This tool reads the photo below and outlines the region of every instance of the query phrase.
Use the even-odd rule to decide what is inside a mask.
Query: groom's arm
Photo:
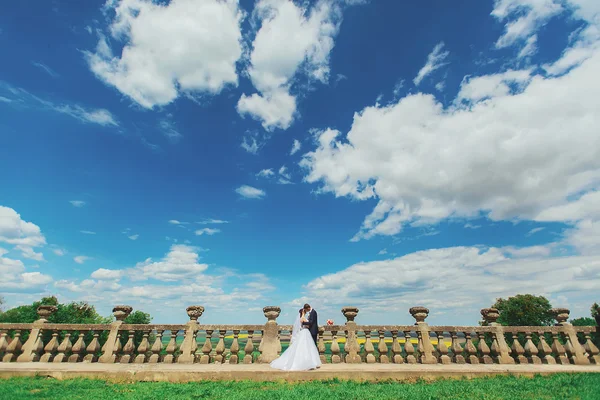
[[[308,321],[303,324],[309,328],[310,328],[314,325],[316,318],[317,315],[315,310],[312,310],[309,316]]]

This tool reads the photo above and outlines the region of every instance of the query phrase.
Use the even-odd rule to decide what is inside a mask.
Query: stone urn
[[[47,320],[47,318],[55,312],[57,311],[57,306],[51,305],[40,305],[37,309],[37,313],[40,319]]]
[[[118,305],[114,307],[112,311],[117,321],[124,321],[131,313],[133,309],[131,306],[125,305]]]
[[[190,319],[190,321],[197,321],[202,315],[205,310],[206,309],[202,306],[198,305],[193,305],[186,308],[186,311]]]
[[[409,309],[409,313],[415,318],[416,322],[415,324],[424,323],[429,313],[429,312],[428,308],[419,306],[415,307],[413,307]]]
[[[557,325],[561,325],[567,322],[568,318],[569,318],[570,310],[565,308],[554,308],[550,310],[551,312],[554,316],[557,321]]]
[[[494,308],[485,308],[480,310],[480,312],[485,322],[489,325],[496,323],[496,322],[500,315],[498,309]]]
[[[278,317],[279,316],[281,311],[280,307],[276,306],[267,306],[263,308],[264,317],[265,316],[268,320],[268,322],[272,322],[271,321],[275,322]]]
[[[359,311],[359,309],[355,307],[343,307],[341,311],[347,320],[347,322],[353,322]]]

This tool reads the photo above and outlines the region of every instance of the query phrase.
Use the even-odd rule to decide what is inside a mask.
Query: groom
[[[318,332],[318,318],[316,310],[312,309],[309,304],[304,304],[305,318],[308,320],[302,324],[309,330],[314,341],[316,346],[317,342]]]

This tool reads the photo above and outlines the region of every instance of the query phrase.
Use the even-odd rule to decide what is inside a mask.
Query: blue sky
[[[600,289],[600,101],[600,4],[591,0],[513,0],[450,2],[242,0],[126,0],[92,1],[6,2],[0,6],[0,211],[0,292],[9,307],[55,293],[64,301],[86,300],[107,315],[114,304],[124,303],[151,313],[159,322],[184,322],[186,305],[205,305],[204,322],[262,322],[262,306],[274,304],[284,308],[280,322],[291,322],[292,312],[307,300],[326,317],[342,322],[341,306],[359,306],[361,323],[411,323],[408,308],[419,304],[431,308],[430,323],[477,323],[480,310],[498,298],[526,292],[547,296],[555,306],[571,307],[572,316],[586,316]]]

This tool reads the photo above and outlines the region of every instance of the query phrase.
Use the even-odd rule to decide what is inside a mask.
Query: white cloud
[[[8,207],[0,206],[0,241],[9,244],[17,246],[23,246],[32,248],[42,246],[46,244],[46,240],[39,227],[31,222],[24,221],[18,213],[13,209]]]
[[[305,155],[301,165],[307,169],[306,182],[321,182],[321,191],[358,200],[377,199],[378,203],[372,213],[366,217],[356,239],[369,238],[375,235],[394,235],[401,231],[403,223],[429,224],[451,217],[473,217],[483,213],[493,220],[513,219],[568,220],[598,215],[589,200],[598,195],[593,193],[574,201],[572,197],[600,187],[600,137],[597,133],[600,119],[596,104],[600,93],[600,84],[595,71],[600,70],[600,49],[595,49],[592,56],[564,75],[557,77],[544,77],[528,71],[510,71],[467,79],[463,83],[454,105],[444,108],[433,96],[420,93],[409,95],[390,105],[368,107],[355,114],[351,129],[342,141],[340,131],[328,129],[321,132],[316,150]],[[577,206],[564,206],[578,200]],[[585,212],[576,211],[585,206]]]
[[[245,198],[252,199],[259,199],[263,198],[266,194],[263,190],[250,186],[246,185],[242,185],[235,190],[238,194]]]
[[[294,139],[290,153],[290,155],[294,155],[296,153],[300,150],[302,145],[300,141],[296,139]]]
[[[25,267],[22,261],[2,257],[2,252],[0,252],[0,289],[5,290],[27,290],[39,288],[51,282],[52,278],[50,276],[37,272],[25,272]]]
[[[174,225],[185,225],[189,224],[188,222],[184,222],[177,220],[169,220],[168,223]]]
[[[80,233],[88,235],[96,235],[96,232],[87,230],[81,230]]]
[[[401,92],[405,85],[405,80],[403,79],[399,79],[394,86],[393,93],[393,98],[395,99],[399,98]]]
[[[260,0],[256,3],[253,13],[253,18],[260,26],[253,41],[249,65],[247,71],[257,92],[249,96],[243,93],[236,107],[241,115],[249,114],[254,118],[261,121],[264,128],[270,131],[276,128],[287,129],[292,124],[296,110],[296,97],[289,92],[294,78],[299,72],[307,75],[310,80],[327,83],[329,78],[329,55],[334,45],[334,39],[338,32],[341,21],[341,9],[337,3],[320,0],[310,8],[308,3],[301,4],[288,0]]]
[[[153,262],[150,258],[138,264],[132,269],[126,271],[130,278],[134,280],[139,280],[152,279],[162,281],[178,281],[190,278],[199,279],[201,274],[208,268],[208,264],[202,264],[198,263],[199,257],[196,247],[184,245],[172,245],[169,252],[161,261]]]
[[[240,26],[243,16],[237,0],[173,0],[168,5],[154,3],[149,0],[110,0],[104,8],[115,15],[108,26],[113,40],[125,44],[120,55],[114,55],[106,37],[101,36],[95,52],[86,52],[86,58],[90,68],[100,80],[116,88],[142,106],[148,108],[169,104],[181,94],[192,95],[202,93],[217,94],[227,85],[237,85],[236,63],[242,54]]]
[[[81,256],[76,256],[72,259],[77,263],[80,264],[84,264],[86,261],[91,259],[91,257],[85,256],[79,255]]]
[[[536,53],[537,51],[537,35],[532,35],[527,39],[525,44],[523,48],[521,49],[519,53],[518,58],[524,58],[529,57]]]
[[[53,253],[58,256],[64,256],[66,253],[66,251],[62,249],[53,249]]]
[[[177,143],[183,136],[176,128],[175,124],[172,120],[164,119],[159,122],[159,128],[162,134],[172,143]]]
[[[80,208],[86,205],[86,202],[81,200],[72,200],[68,202],[70,203],[75,207]]]
[[[123,272],[120,270],[113,270],[101,268],[96,270],[91,274],[92,279],[93,278],[99,280],[118,280],[123,276]]]
[[[429,316],[432,324],[455,323],[473,324],[478,318],[479,309],[490,306],[497,297],[505,297],[520,293],[529,293],[551,297],[562,295],[571,299],[584,299],[583,304],[592,299],[588,294],[600,291],[600,259],[587,256],[551,257],[547,248],[537,246],[532,248],[516,249],[503,249],[480,247],[458,247],[426,250],[387,260],[359,263],[338,272],[321,276],[308,283],[305,287],[304,297],[312,300],[323,316],[323,309],[338,312],[341,306],[352,305],[361,308],[361,323],[384,322],[382,315],[400,312],[405,315],[405,322],[409,322],[411,318],[407,311],[410,306],[422,305],[440,313],[435,317]],[[579,311],[587,312],[588,304]],[[505,253],[512,252],[509,258]],[[448,301],[450,295],[453,301]]]
[[[466,223],[464,226],[464,228],[471,229],[477,229],[481,228],[481,225],[475,225],[470,223]]]
[[[206,235],[211,236],[217,233],[221,232],[221,230],[220,229],[212,228],[202,228],[204,229],[197,230],[195,231],[195,235],[199,236]]]
[[[260,149],[264,146],[265,142],[264,138],[259,137],[257,132],[247,132],[243,137],[242,142],[240,146],[247,152],[256,155]]]
[[[8,99],[10,104],[18,104],[19,106],[34,107],[67,115],[72,117],[84,123],[92,123],[104,126],[117,126],[119,125],[115,117],[107,109],[90,109],[77,104],[72,104],[58,103],[38,97],[21,88],[14,87],[4,82],[0,81],[0,89],[4,89],[11,93],[16,99]]]
[[[538,228],[534,228],[530,230],[527,234],[527,236],[530,236],[545,229],[544,227],[536,227]]]
[[[550,18],[557,15],[563,11],[560,0],[496,0],[491,15],[502,22],[506,22],[504,34],[500,37],[496,43],[496,48],[502,48],[511,46],[517,42],[530,38],[533,33],[542,26],[547,23]]]
[[[40,69],[46,73],[53,78],[58,78],[60,75],[46,65],[42,63],[36,62],[32,62],[32,65]]]
[[[37,261],[42,261],[45,259],[44,258],[42,253],[36,253],[33,249],[33,248],[29,246],[18,245],[14,247],[18,250],[20,250],[23,257]]]
[[[206,219],[195,223],[203,225],[212,224],[225,224],[230,222],[228,221],[217,219]]]
[[[387,249],[383,249],[381,250],[376,254],[380,255],[384,255],[388,253]]]
[[[129,235],[128,237],[129,239],[134,241],[138,239],[140,235],[138,234],[132,234],[134,235]]]
[[[271,169],[264,169],[255,175],[258,177],[261,177],[266,178],[273,177],[275,174],[273,170]]]
[[[425,77],[431,74],[436,70],[449,63],[444,62],[449,55],[449,51],[442,51],[444,47],[444,42],[439,42],[434,48],[427,58],[426,64],[420,69],[417,75],[413,80],[414,83],[417,87]]]

